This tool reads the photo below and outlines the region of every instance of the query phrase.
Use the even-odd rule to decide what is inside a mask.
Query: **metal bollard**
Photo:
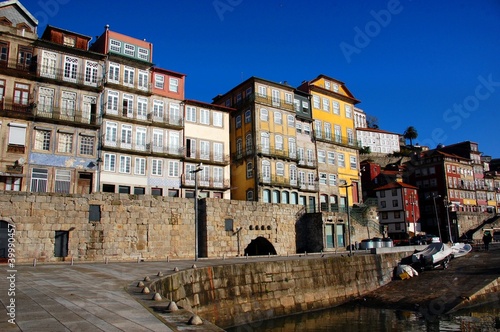
[[[74,264],[74,259],[72,256],[71,261],[71,266],[75,265]]]
[[[33,260],[33,267],[36,267],[37,263],[37,261],[35,257]]]

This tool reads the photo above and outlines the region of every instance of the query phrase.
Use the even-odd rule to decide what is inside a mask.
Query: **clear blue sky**
[[[286,81],[293,86],[322,74],[341,80],[361,102],[358,106],[368,114],[377,117],[381,129],[401,133],[412,124],[420,134],[415,142],[434,148],[439,142],[446,145],[466,140],[478,142],[481,152],[500,159],[500,0],[454,1],[396,0],[384,1],[351,1],[329,0],[308,1],[288,0],[188,0],[165,1],[93,0],[23,0],[23,5],[40,20],[39,36],[47,24],[92,36],[100,35],[108,23],[111,30],[149,41],[154,44],[153,61],[158,66],[187,74],[186,89],[187,98],[210,102],[215,95],[223,93],[252,75],[278,82]]]

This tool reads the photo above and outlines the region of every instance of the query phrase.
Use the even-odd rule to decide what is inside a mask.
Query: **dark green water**
[[[365,307],[360,305],[346,305],[324,310],[253,323],[227,329],[230,332],[249,332],[253,331],[266,332],[340,331],[345,332],[369,332],[410,331],[437,332],[445,331],[478,332],[500,331],[500,303],[493,303],[455,313],[451,315],[440,317],[428,317],[424,314],[417,312]]]

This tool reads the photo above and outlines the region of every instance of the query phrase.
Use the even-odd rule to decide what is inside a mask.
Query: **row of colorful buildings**
[[[372,169],[370,162],[360,165],[360,149],[368,146],[373,153],[388,154],[399,152],[401,135],[367,127],[366,114],[356,106],[359,102],[343,82],[322,74],[295,87],[283,82],[273,82],[262,78],[252,77],[218,95],[209,103],[185,98],[186,75],[154,65],[152,43],[114,32],[107,25],[102,35],[94,40],[89,36],[48,25],[42,35],[38,35],[36,18],[17,0],[0,2],[0,189],[33,192],[54,192],[63,194],[105,192],[183,197],[203,197],[303,205],[306,212],[337,212],[347,205],[363,205],[364,185],[371,190],[384,185],[392,191],[401,185],[374,182],[378,176],[371,175],[362,183],[363,170]],[[430,150],[404,167],[412,171],[397,202],[379,200],[380,222],[385,223],[389,234],[403,232],[415,234],[421,231],[418,204],[428,194],[446,196],[450,204],[457,202],[466,210],[498,208],[500,197],[497,191],[481,188],[499,188],[498,175],[488,178],[476,144],[476,151],[471,145],[469,155],[449,149]],[[395,208],[412,205],[412,211],[390,209]]]

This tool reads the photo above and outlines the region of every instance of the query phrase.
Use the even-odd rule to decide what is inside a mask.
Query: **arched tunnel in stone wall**
[[[269,242],[266,238],[262,237],[257,237],[251,241],[249,245],[245,248],[244,253],[245,255],[252,256],[272,255],[276,255],[277,253],[274,247],[271,242]]]

